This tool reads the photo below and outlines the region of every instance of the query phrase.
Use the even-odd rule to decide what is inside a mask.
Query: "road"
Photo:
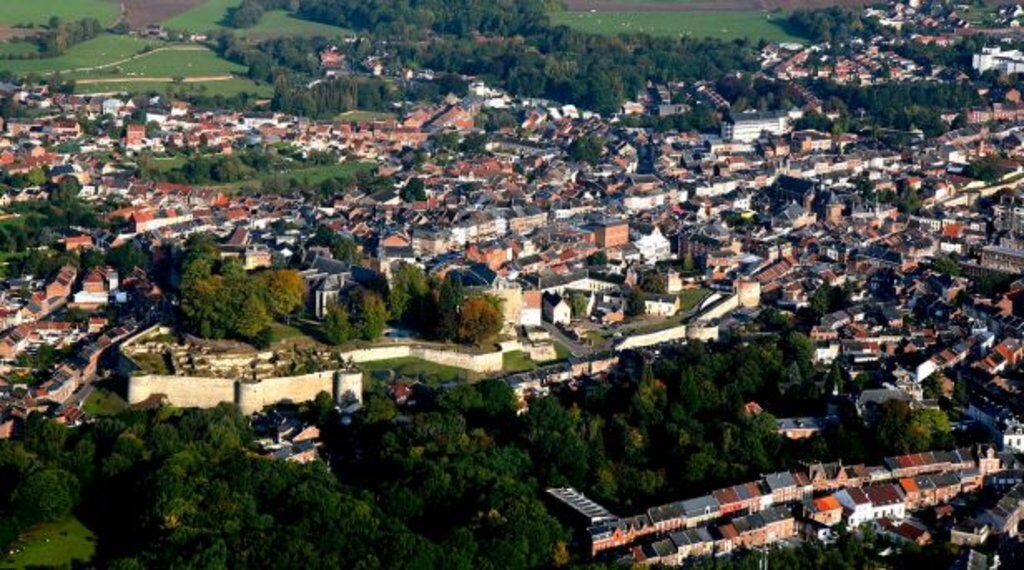
[[[542,322],[542,326],[547,330],[556,341],[566,346],[574,357],[586,356],[593,352],[592,348],[583,345],[567,336],[563,331],[553,324],[548,322]]]

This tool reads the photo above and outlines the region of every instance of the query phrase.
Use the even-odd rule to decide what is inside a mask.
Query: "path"
[[[94,66],[51,71],[47,73],[48,75],[59,74],[66,74],[99,70],[117,66],[126,63],[149,56],[156,53],[164,51],[207,51],[208,48],[201,46],[194,46],[185,45],[181,46],[169,46],[156,48],[149,51],[142,52],[123,59]]]
[[[544,320],[542,323],[543,328],[549,332],[553,338],[568,348],[571,354],[575,357],[585,356],[593,352],[593,349],[585,346],[567,336],[564,332],[555,325]]]
[[[127,77],[109,78],[81,79],[75,80],[75,83],[80,85],[89,84],[119,83],[165,82],[174,82],[176,78],[170,77],[155,77],[146,76],[142,77]],[[235,76],[229,75],[201,76],[181,77],[181,83],[224,81],[234,79]]]

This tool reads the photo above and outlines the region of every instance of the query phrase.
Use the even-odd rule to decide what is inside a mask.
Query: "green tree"
[[[43,469],[29,474],[14,492],[14,509],[23,524],[30,525],[42,522],[58,520],[68,515],[78,500],[78,483],[74,476],[61,469]]]
[[[388,312],[386,307],[380,296],[373,292],[367,291],[363,291],[358,297],[357,303],[358,307],[359,327],[360,334],[363,339],[372,341],[378,339],[383,334],[388,318]]]
[[[425,273],[420,267],[410,264],[401,264],[393,274],[388,299],[391,317],[408,325],[419,326],[423,313],[423,307],[430,290],[430,286]]]
[[[625,311],[625,315],[633,317],[640,316],[646,314],[646,302],[643,292],[638,288],[632,288],[629,292],[626,300]]]
[[[444,340],[454,340],[458,333],[458,311],[464,300],[465,294],[461,281],[455,275],[450,275],[442,281],[438,292],[436,330],[436,336]]]
[[[341,305],[333,304],[327,310],[322,325],[322,331],[326,339],[331,343],[337,345],[347,342],[353,337],[353,328],[350,322],[348,313]]]
[[[268,309],[276,316],[284,316],[293,314],[303,306],[306,290],[305,284],[302,277],[297,271],[289,269],[266,271],[260,275],[260,282],[266,295]]]
[[[568,296],[568,300],[572,313],[573,318],[585,318],[587,315],[587,308],[589,305],[589,300],[587,295],[579,291],[571,291]]]

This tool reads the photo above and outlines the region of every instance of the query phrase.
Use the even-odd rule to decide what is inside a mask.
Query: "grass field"
[[[696,306],[712,293],[712,291],[708,289],[690,289],[681,291],[678,295],[681,306],[681,312],[684,312]]]
[[[147,77],[166,78],[178,76],[183,77],[206,77],[230,75],[247,71],[245,67],[223,59],[206,48],[189,46],[188,48],[169,48],[146,53],[122,64],[88,71],[63,74],[70,79],[143,78]]]
[[[612,35],[624,33],[644,33],[656,36],[677,36],[712,37],[728,40],[740,38],[759,40],[798,42],[803,40],[786,32],[782,25],[784,16],[757,11],[711,11],[707,12],[556,12],[549,14],[553,24],[564,25],[589,33]]]
[[[195,32],[209,32],[225,28],[222,24],[229,9],[240,5],[242,0],[207,0],[207,1],[191,9],[181,13],[163,22],[164,27],[173,30],[181,30]]]
[[[343,178],[351,176],[360,171],[365,171],[372,170],[376,165],[376,163],[368,162],[344,162],[346,163],[317,166],[293,170],[282,174],[288,178],[302,181],[308,184],[316,184],[332,178]],[[268,175],[262,179],[273,179],[275,175]]]
[[[142,52],[145,48],[155,46],[153,42],[132,37],[105,34],[98,37],[76,45],[59,57],[42,59],[0,61],[0,69],[10,71],[16,74],[65,72],[76,69],[99,66],[124,60]]]
[[[115,415],[128,408],[128,404],[122,397],[115,393],[102,388],[96,388],[83,404],[83,411],[87,414],[94,417],[109,415]]]
[[[38,44],[30,41],[15,40],[13,41],[0,42],[0,56],[22,56],[39,52]],[[1,61],[0,65],[4,65]]]
[[[16,545],[21,551],[0,561],[0,568],[57,567],[70,567],[73,561],[87,561],[91,559],[95,550],[95,538],[92,532],[73,516],[56,522],[43,524],[33,528],[19,539]]]
[[[306,37],[321,36],[329,38],[351,35],[353,31],[343,28],[324,24],[298,18],[283,10],[277,10],[264,13],[257,25],[240,31],[241,35],[247,39],[257,41],[274,38],[285,37]]]
[[[118,3],[113,0],[0,0],[0,25],[39,24],[46,24],[50,18],[54,16],[67,21],[92,17],[105,24],[113,23],[118,14]]]

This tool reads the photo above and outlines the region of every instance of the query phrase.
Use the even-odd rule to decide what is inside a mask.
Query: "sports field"
[[[57,17],[67,21],[88,18],[95,18],[105,24],[113,23],[119,12],[118,3],[114,0],[0,0],[0,25],[8,26],[33,24],[38,25],[47,23],[51,17]]]
[[[762,39],[780,42],[798,42],[802,39],[789,33],[782,26],[785,16],[776,12],[771,13],[760,11],[624,11],[560,12],[550,13],[552,24],[568,26],[585,32],[606,35],[642,33],[658,36],[672,36],[713,37],[728,40],[739,38],[747,38],[755,41]]]

